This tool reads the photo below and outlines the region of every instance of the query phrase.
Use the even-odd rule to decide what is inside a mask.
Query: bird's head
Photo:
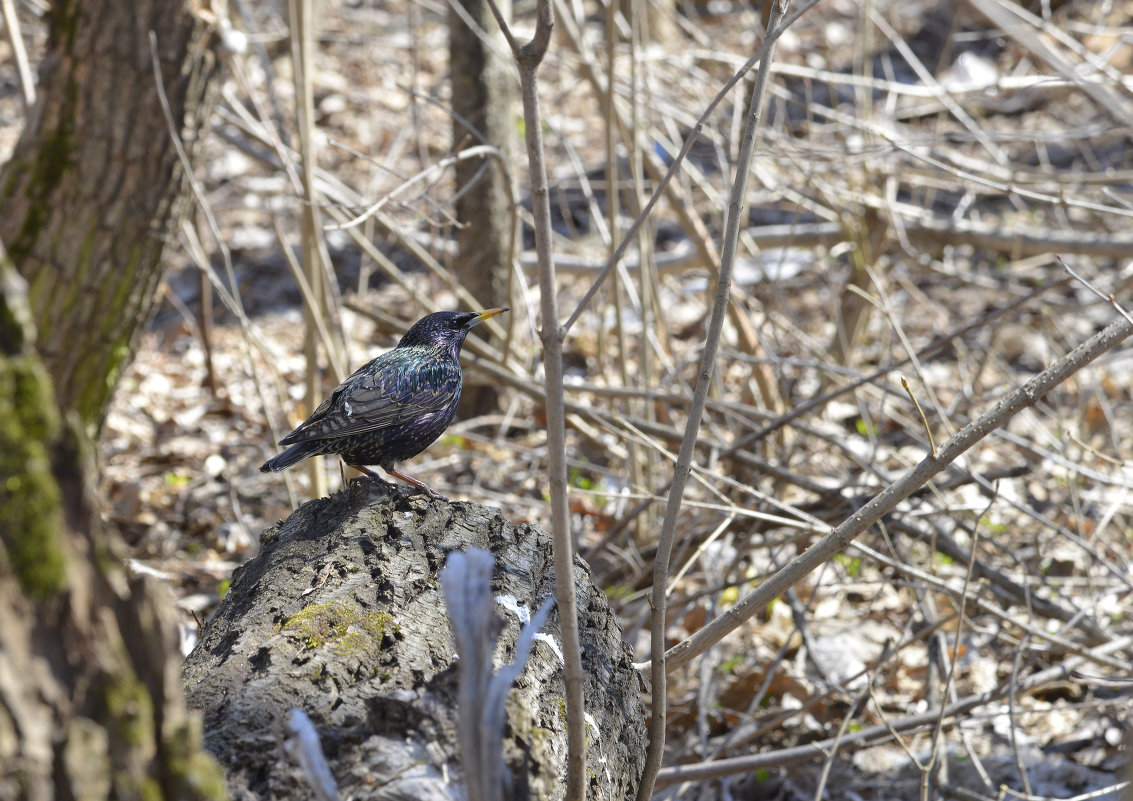
[[[401,339],[397,347],[422,346],[436,348],[454,347],[454,351],[459,349],[470,329],[484,320],[510,310],[506,307],[485,310],[480,312],[437,312],[426,316],[414,324]]]

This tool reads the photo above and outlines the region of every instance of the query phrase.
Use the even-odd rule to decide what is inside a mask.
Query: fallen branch
[[[774,768],[825,758],[836,743],[841,752],[857,750],[891,741],[897,734],[910,733],[933,726],[943,718],[948,726],[957,724],[960,716],[1005,697],[1011,690],[1011,682],[1005,682],[993,690],[970,696],[948,705],[862,729],[852,734],[770,752],[666,768],[659,773],[656,785],[659,789],[683,782],[702,781],[763,769]],[[1016,683],[1015,692],[1032,691],[1049,684],[1069,680],[1086,658],[1072,657],[1059,665],[1037,673]],[[1133,637],[1123,637],[1092,650],[1093,656],[1101,656],[1130,647]]]

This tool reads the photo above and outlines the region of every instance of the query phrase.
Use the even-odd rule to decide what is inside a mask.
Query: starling
[[[422,482],[395,469],[395,463],[416,456],[437,439],[451,423],[461,396],[462,378],[459,354],[469,330],[481,321],[510,310],[505,307],[477,312],[436,312],[421,319],[409,329],[395,348],[359,368],[328,396],[308,419],[278,443],[290,447],[260,467],[263,472],[283,470],[310,456],[335,453],[347,464],[383,484],[390,484],[366,466],[379,465],[385,472],[436,497],[442,497]]]

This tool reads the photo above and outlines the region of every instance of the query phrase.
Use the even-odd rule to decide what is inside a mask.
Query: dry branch
[[[722,245],[716,292],[694,391],[674,471],[654,562],[651,613],[652,696],[649,751],[638,794],[638,801],[649,801],[663,757],[668,716],[665,640],[667,598],[671,556],[685,489],[689,476],[732,290],[732,281],[742,217],[756,137],[762,115],[764,98],[777,35],[781,31],[789,0],[778,0],[772,8],[763,55],[750,98],[741,149],[737,161]]]
[[[510,48],[519,70],[525,125],[525,136],[530,172],[532,207],[535,223],[535,243],[538,256],[545,390],[544,396],[547,410],[548,483],[555,557],[556,595],[561,620],[566,691],[565,699],[568,734],[568,748],[566,793],[568,798],[584,801],[586,797],[586,756],[582,669],[576,601],[571,569],[575,551],[567,499],[567,481],[562,353],[566,330],[558,321],[558,289],[554,271],[552,233],[547,172],[538,89],[537,72],[549,46],[553,22],[550,0],[538,0],[536,11],[536,28],[532,39],[522,46],[518,43],[496,3],[491,1],[491,9]]]
[[[769,602],[795,584],[879,520],[958,457],[1023,409],[1034,404],[1047,393],[1102,354],[1119,344],[1133,333],[1133,325],[1121,317],[1000,401],[987,412],[967,425],[941,446],[936,458],[928,457],[908,471],[820,541],[794,559],[751,593],[689,638],[670,649],[666,655],[669,671],[674,670],[686,664],[764,608]]]

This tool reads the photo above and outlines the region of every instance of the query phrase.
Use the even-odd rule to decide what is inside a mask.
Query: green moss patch
[[[26,596],[35,599],[43,599],[61,590],[66,580],[62,538],[61,494],[51,469],[50,449],[60,435],[60,423],[47,375],[38,361],[28,357],[17,356],[0,360],[0,536],[12,570]]]
[[[327,646],[338,654],[343,655],[380,647],[382,639],[394,624],[392,616],[385,612],[360,612],[340,602],[326,602],[310,605],[289,618],[279,626],[279,633],[303,643],[305,648],[313,650]]]

